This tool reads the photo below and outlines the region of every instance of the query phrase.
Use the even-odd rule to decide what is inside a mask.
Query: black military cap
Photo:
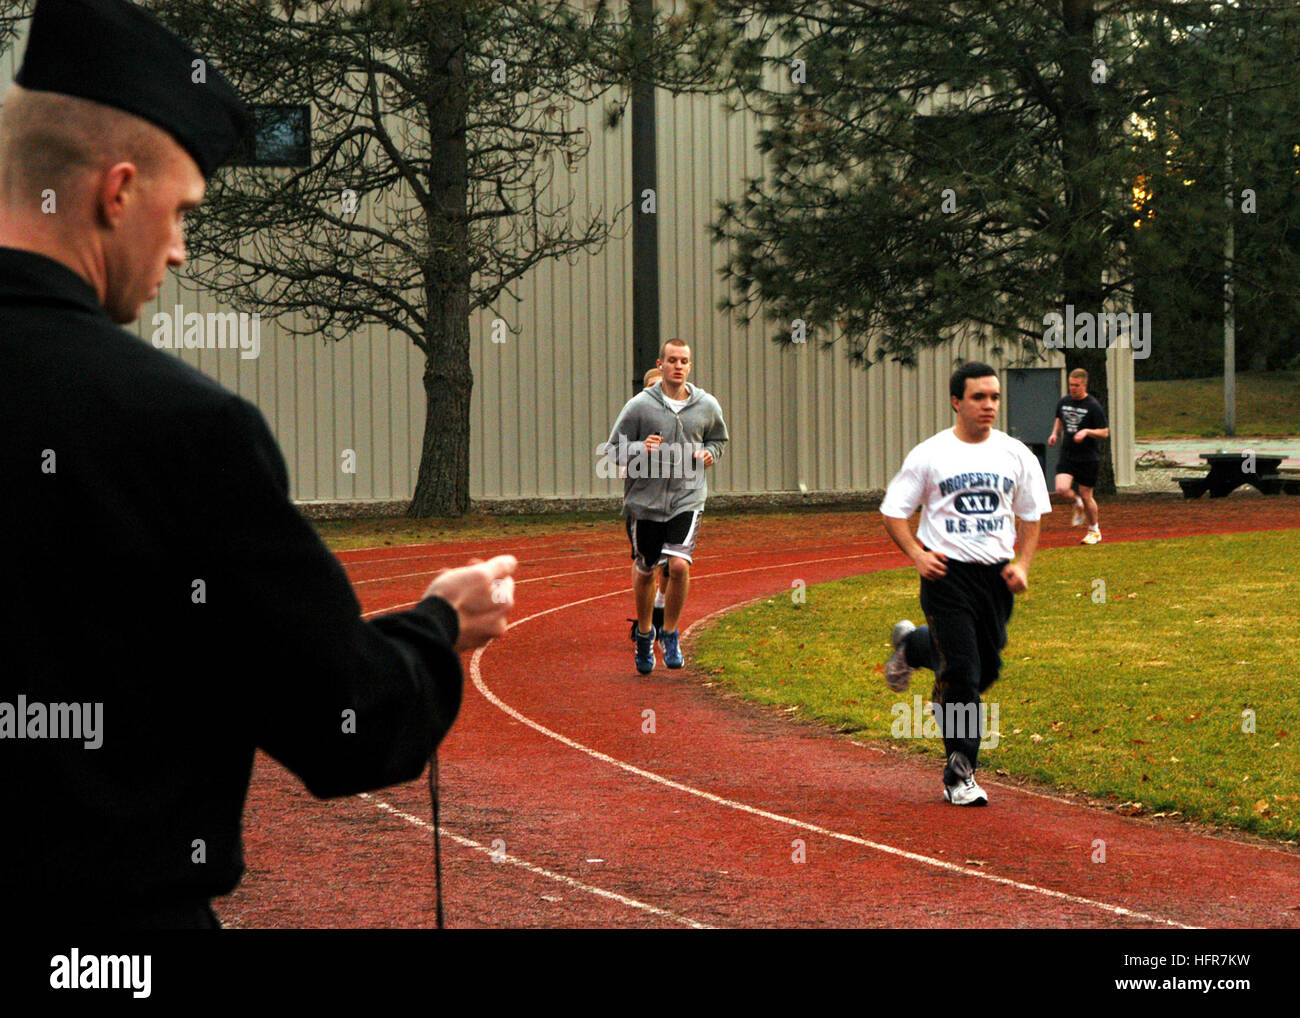
[[[125,0],[38,0],[31,22],[29,40],[16,82],[29,90],[59,93],[91,100],[142,117],[168,132],[194,159],[206,179],[230,156],[238,141],[252,129],[248,111],[230,83],[204,59],[148,12]]]

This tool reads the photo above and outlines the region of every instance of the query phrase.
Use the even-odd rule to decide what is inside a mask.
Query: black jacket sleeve
[[[186,474],[199,480],[175,496],[174,517],[180,527],[173,542],[193,578],[203,580],[203,602],[192,607],[221,670],[236,676],[232,723],[243,727],[248,737],[300,777],[315,796],[330,798],[416,778],[457,715],[462,695],[462,670],[454,645],[459,633],[454,609],[440,598],[427,598],[411,609],[365,621],[344,570],[289,500],[286,465],[259,411],[233,395],[210,413],[189,417],[191,432],[182,453],[200,457]]]

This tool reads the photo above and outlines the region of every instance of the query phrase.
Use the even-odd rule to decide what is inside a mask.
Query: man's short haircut
[[[690,349],[690,344],[679,338],[671,338],[664,342],[659,353],[659,359],[663,361],[668,346],[673,345],[681,346]]]
[[[991,366],[982,362],[971,361],[961,365],[950,375],[950,393],[952,397],[959,400],[964,397],[967,379],[991,376],[997,377],[997,371]]]
[[[1088,373],[1085,369],[1077,368],[1069,372],[1068,379],[1081,379],[1086,384],[1088,380]]]
[[[662,370],[656,367],[648,370],[643,377],[643,388],[648,388],[657,380],[662,378]]]
[[[61,94],[28,90],[13,84],[5,95],[0,114],[0,201],[15,207],[40,208],[44,191],[52,189],[60,201],[74,186],[79,175],[123,162],[132,162],[143,175],[148,175],[165,162],[172,140],[163,130],[137,116],[89,100]]]

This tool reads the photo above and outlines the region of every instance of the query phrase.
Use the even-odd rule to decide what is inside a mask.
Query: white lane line
[[[681,783],[610,756],[549,729],[506,704],[488,688],[482,676],[481,659],[486,648],[478,648],[471,659],[471,676],[475,686],[488,701],[508,715],[544,735],[596,759],[645,779],[716,804],[778,823],[932,867],[1055,899],[1102,910],[1111,914],[1183,929],[1199,928],[1120,906],[1039,886],[952,863],[831,829],[766,810]],[[511,629],[547,615],[593,601],[630,592],[628,588],[582,599],[538,612],[509,624]],[[893,554],[890,552],[783,563],[778,566],[756,567],[765,570],[790,568],[821,562]],[[714,577],[755,571],[755,568],[708,574]]]
[[[549,730],[516,711],[491,693],[482,679],[480,661],[484,649],[479,649],[472,657],[471,670],[474,681],[481,694],[500,709],[543,734],[580,751],[651,780],[724,805],[818,833],[823,831],[818,826],[764,811],[677,783],[615,759]],[[1196,928],[1162,918],[1020,882],[876,843],[850,835],[827,831],[828,836],[974,877],[1102,909],[1114,913],[1185,929]],[[555,612],[605,598],[631,593],[628,588],[582,599],[539,612],[510,624],[510,628]],[[1089,808],[1078,803],[1014,786],[998,786],[1011,788],[1016,792],[1035,796],[1083,809]],[[801,561],[712,574],[717,576],[810,564]],[[733,605],[721,608],[698,620],[687,629],[687,636],[697,626],[737,607]],[[363,617],[370,617],[419,603],[415,601],[366,612]],[[1290,855],[1268,846],[1247,846],[1266,851]],[[842,558],[878,557],[890,552]],[[749,599],[741,604],[762,600],[771,594]]]
[[[500,852],[471,839],[450,831],[443,825],[437,828],[442,836],[450,839],[462,846],[489,856],[499,863],[506,863],[560,883],[568,887],[696,929],[711,929],[715,928],[650,904],[601,888],[590,885],[569,876],[549,870],[507,853]],[[379,809],[425,830],[433,831],[433,823],[405,812],[369,793],[359,793],[358,797],[367,800]]]
[[[630,568],[630,564],[613,567],[604,567],[544,575],[515,581],[515,586],[572,576],[601,572],[608,572],[625,571]],[[352,581],[353,587],[367,584],[380,583],[413,578],[426,578],[431,582],[438,569],[429,569],[417,572]],[[520,562],[521,568],[531,564]]]
[[[1108,903],[1047,888],[959,865],[792,818],[717,795],[656,774],[595,750],[535,722],[496,697],[482,679],[480,664],[483,648],[479,648],[470,662],[474,685],[486,699],[505,713],[542,734],[603,762],[611,764],[639,777],[726,807],[815,834],[842,841],[922,864],[1080,905],[1096,908],[1112,914],[1183,929],[1199,928]]]
[[[427,568],[413,572],[358,579],[349,579],[354,587],[370,584],[425,577],[431,579],[440,567],[433,565],[429,556],[412,556],[411,559],[430,563]],[[600,572],[611,572],[630,568],[630,560],[618,566],[609,566],[544,575],[515,581],[515,586],[572,576]],[[526,570],[544,562],[572,559],[590,559],[594,553],[601,553],[603,549],[583,550],[571,554],[550,556],[531,559],[521,559],[519,564],[520,570]],[[787,550],[795,553],[806,553],[837,545],[815,544]],[[362,564],[371,564],[387,561],[402,561],[398,557],[388,560],[374,559]],[[453,559],[453,565],[463,564],[460,559]],[[701,579],[706,577],[693,575],[692,579]],[[351,563],[344,561],[345,567]],[[397,606],[386,610],[396,610]]]
[[[1050,801],[1094,814],[1105,807],[1091,805],[1075,800],[1034,790],[1017,784],[1003,784],[984,777],[983,781],[988,786]],[[740,610],[761,601],[771,598],[773,594],[766,594],[736,602],[718,609],[696,620],[682,634],[682,641],[686,640],[696,629],[735,610]],[[1296,859],[1295,853],[1278,847],[1207,834],[1201,831],[1184,832],[1184,836],[1206,839],[1220,844],[1227,840],[1239,846],[1257,851],[1281,855],[1290,859]],[[884,755],[884,751],[852,740],[853,745]]]
[[[765,810],[680,783],[602,753],[555,732],[517,711],[494,695],[483,680],[480,661],[486,648],[478,648],[471,659],[471,676],[476,687],[487,700],[503,712],[544,735],[594,758],[618,767],[632,774],[720,805],[776,822],[930,866],[1053,898],[1103,910],[1112,914],[1184,929],[1199,928],[1115,905],[1042,887],[900,849]],[[707,574],[693,580],[852,559],[879,557],[896,554],[890,551],[798,561]],[[538,612],[509,624],[509,629],[556,612],[610,597],[628,595],[632,588],[625,588],[573,601]],[[366,617],[411,606],[419,602],[411,602],[366,613]]]
[[[885,552],[876,552],[814,559],[697,575],[692,575],[691,580],[692,584],[715,578],[759,571],[771,571],[805,565],[844,561],[849,559],[877,557],[902,554],[893,550]],[[508,631],[516,626],[551,613],[560,611],[592,601],[632,593],[632,587],[608,592],[548,609],[512,623],[508,627]],[[363,612],[361,617],[365,619],[417,605],[420,601],[412,601]]]
[[[694,928],[703,929],[714,928],[649,904],[582,883],[564,875],[552,872],[521,859],[507,857],[508,861],[527,870],[596,895],[625,904]],[[372,802],[382,809],[431,831],[433,824],[398,809],[368,793],[359,793],[358,797]],[[509,628],[553,612],[588,602],[631,592],[630,587],[562,605],[527,617],[512,624]],[[477,842],[451,832],[440,826],[440,832],[463,846],[492,855],[493,851]],[[490,700],[495,699],[482,683],[479,662],[483,647],[473,656],[471,668],[477,686]],[[365,613],[362,617],[369,617],[413,605],[419,602],[411,602]],[[781,567],[765,566],[706,575],[719,576],[750,572],[760,569]],[[853,557],[875,557],[883,553],[869,553]],[[813,560],[820,562],[840,560],[839,556],[832,558]],[[535,723],[523,719],[531,726],[538,727]],[[804,565],[808,562],[798,562],[791,565]],[[509,708],[497,701],[508,712]]]

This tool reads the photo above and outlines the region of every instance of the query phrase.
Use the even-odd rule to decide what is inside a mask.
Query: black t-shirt
[[[1059,399],[1055,416],[1062,422],[1063,432],[1060,445],[1062,458],[1091,462],[1100,459],[1099,441],[1090,435],[1077,443],[1074,439],[1076,432],[1082,429],[1099,429],[1108,427],[1106,415],[1100,403],[1090,394],[1077,401],[1068,395]]]

